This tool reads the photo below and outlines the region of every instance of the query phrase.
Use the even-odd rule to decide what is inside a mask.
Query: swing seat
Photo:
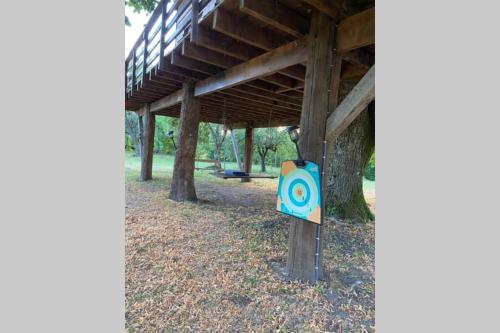
[[[243,179],[262,178],[273,179],[277,178],[276,176],[257,174],[247,173],[236,170],[226,170],[223,172],[215,172],[211,174],[215,176],[224,179]],[[227,173],[225,172],[230,171]]]
[[[224,174],[227,176],[248,176],[249,174],[245,172],[238,170],[224,170]]]

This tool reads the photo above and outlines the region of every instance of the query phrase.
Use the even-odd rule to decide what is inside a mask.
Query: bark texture
[[[307,63],[303,102],[300,123],[300,136],[299,145],[303,158],[321,165],[323,153],[323,142],[325,135],[325,125],[328,108],[328,91],[330,76],[330,66],[332,62],[332,52],[334,45],[334,22],[329,17],[314,9],[311,16],[311,24],[309,33]],[[312,283],[316,282],[315,274],[316,244],[316,233],[319,225],[294,218],[290,226],[287,265],[287,271],[291,277]],[[319,276],[322,277],[322,246],[323,232],[320,236],[319,267]]]
[[[176,201],[196,201],[197,199],[194,182],[195,155],[198,136],[198,132],[200,113],[200,103],[198,99],[193,96],[194,88],[193,82],[187,82],[183,84],[183,98],[181,107],[180,116],[178,147],[176,151],[172,181],[169,198]]]
[[[145,109],[143,117],[142,115],[143,125],[142,146],[141,167],[140,180],[143,181],[152,180],[153,153],[154,145],[155,121],[155,115],[150,112],[149,105],[145,105]]]
[[[363,179],[364,171],[371,156],[374,150],[375,138],[375,102],[372,102],[348,127],[335,141],[332,146],[332,151],[330,155],[328,171],[326,211],[327,209],[327,215],[333,216],[339,219],[354,223],[365,223],[375,218],[366,204],[363,192]],[[340,97],[341,99],[347,95],[356,83],[342,83],[340,89]]]

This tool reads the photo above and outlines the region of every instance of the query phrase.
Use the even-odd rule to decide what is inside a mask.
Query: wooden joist
[[[332,141],[342,133],[363,110],[367,107],[370,102],[372,102],[375,96],[375,66],[372,67],[351,91],[327,119],[326,130],[325,136],[327,141]]]
[[[217,31],[221,32],[236,39],[267,51],[272,50],[290,41],[292,39],[285,39],[281,36],[267,29],[263,29],[250,20],[245,20],[243,21],[234,15],[221,8],[219,8],[215,11],[212,28]]]
[[[245,61],[249,60],[263,53],[261,49],[255,47],[239,41],[220,32],[204,28],[200,25],[198,32],[197,40],[193,40],[196,44],[232,57]],[[296,65],[279,71],[282,74],[300,81],[304,81],[305,75],[305,67]]]
[[[349,17],[340,22],[337,28],[337,32],[336,51],[343,53],[365,46],[375,44],[375,8],[371,8]]]
[[[201,96],[209,93],[228,88],[265,76],[278,71],[281,69],[300,63],[306,60],[307,50],[307,37],[302,39],[292,42],[234,67],[199,82],[195,86],[195,96]]]
[[[371,53],[366,50],[359,49],[355,49],[349,52],[345,53],[342,54],[343,61],[344,60],[348,62],[358,64],[364,67],[365,67],[367,71],[375,62],[375,56]]]
[[[354,63],[347,63],[342,66],[341,80],[344,81],[356,81],[363,77],[366,73],[368,70],[367,68],[361,65]]]
[[[303,37],[307,33],[309,26],[308,20],[296,12],[277,2],[266,0],[240,0],[240,5],[239,10],[268,24],[297,38]]]

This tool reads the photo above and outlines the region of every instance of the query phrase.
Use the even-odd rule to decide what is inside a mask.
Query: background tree
[[[156,7],[160,0],[126,0],[125,5],[131,8],[136,12],[141,13],[139,12],[144,11],[147,13],[151,13]],[[125,25],[130,26],[132,25],[132,23],[126,15],[125,17]]]
[[[128,140],[131,144],[134,151],[134,156],[141,156],[141,140],[139,128],[139,119],[138,115],[134,112],[127,111],[125,114],[125,127],[126,135],[130,139]]]
[[[221,155],[223,144],[224,142],[227,134],[227,130],[224,125],[218,124],[209,124],[211,123],[207,124],[207,125],[210,131],[212,140],[213,142],[214,152],[213,156],[217,162],[216,167],[220,169],[221,167],[222,153]]]
[[[370,158],[374,152],[375,136],[375,102],[372,102],[349,126],[333,143],[333,150],[328,168],[327,197],[326,204],[327,214],[343,220],[355,223],[366,223],[374,218],[365,200],[363,192],[363,177]],[[342,82],[340,89],[340,99],[346,96],[356,83]]]
[[[283,141],[283,136],[279,134],[278,128],[259,128],[254,130],[254,147],[256,148],[260,161],[261,172],[266,172],[266,159],[269,151],[277,152],[278,147]]]

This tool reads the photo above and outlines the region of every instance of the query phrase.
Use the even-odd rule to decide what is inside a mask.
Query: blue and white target
[[[282,165],[282,170],[278,189],[277,210],[284,213],[316,223],[320,223],[321,209],[321,204],[319,174],[319,169],[317,165],[306,160],[306,167],[296,167],[293,161],[285,161]]]

